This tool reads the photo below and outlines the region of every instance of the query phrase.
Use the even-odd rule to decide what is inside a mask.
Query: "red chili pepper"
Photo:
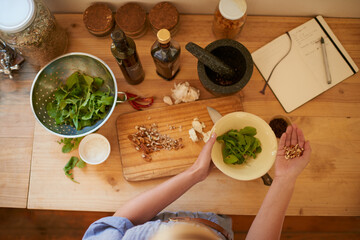
[[[137,95],[131,93],[125,92],[126,95],[129,103],[134,109],[138,110],[142,110],[143,108],[147,108],[151,106],[152,105],[154,101],[153,97],[144,98],[140,97]],[[141,104],[140,102],[149,103],[147,104]]]
[[[128,96],[127,97],[132,98],[136,98],[139,96],[134,94],[127,92],[124,93]]]
[[[137,106],[135,104],[135,102],[131,101],[129,101],[129,104],[135,109],[139,111],[142,110]]]

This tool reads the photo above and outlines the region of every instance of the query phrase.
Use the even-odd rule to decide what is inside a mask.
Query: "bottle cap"
[[[166,29],[161,29],[157,32],[157,36],[159,43],[164,44],[168,43],[171,39],[171,37],[170,32]]]
[[[12,33],[20,32],[29,26],[33,21],[35,17],[35,12],[36,6],[33,0],[2,0],[0,10],[0,30],[5,32]]]
[[[245,0],[220,0],[219,5],[219,10],[222,16],[227,19],[232,20],[236,20],[241,18],[245,14],[247,9],[247,5]]]
[[[118,29],[116,30],[115,30],[111,33],[111,37],[114,43],[115,42],[119,42],[125,39],[126,39],[126,35],[125,34],[122,30]]]

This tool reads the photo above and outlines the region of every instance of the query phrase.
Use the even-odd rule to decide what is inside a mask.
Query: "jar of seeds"
[[[236,39],[240,33],[242,29],[246,19],[247,15],[247,5],[245,0],[220,0],[214,14],[213,27],[213,31],[216,37],[219,39],[225,38]]]
[[[58,56],[63,54],[66,50],[68,39],[65,31],[59,27],[53,15],[42,1],[43,0],[19,0],[15,1],[11,0],[2,0],[0,11],[0,38],[19,51],[30,64],[41,67],[45,65],[50,61]]]

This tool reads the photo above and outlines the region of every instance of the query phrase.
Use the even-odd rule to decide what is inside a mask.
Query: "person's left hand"
[[[204,146],[197,159],[194,163],[188,170],[191,171],[195,171],[199,181],[202,181],[206,179],[214,165],[213,164],[211,160],[211,151],[214,144],[216,140],[216,135],[214,132],[207,142]]]

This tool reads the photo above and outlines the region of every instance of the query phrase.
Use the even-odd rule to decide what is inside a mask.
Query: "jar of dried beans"
[[[41,0],[19,0],[15,1],[11,0],[2,0],[0,11],[0,38],[19,51],[30,64],[37,66],[44,66],[51,60],[65,52],[67,46],[68,38],[64,29],[60,28],[56,22],[55,18],[46,6]]]
[[[238,36],[241,31],[246,19],[247,13],[246,15],[247,5],[245,0],[220,0],[220,1],[215,11],[213,25],[213,31],[216,37],[220,39],[223,38],[227,38],[234,39]]]

